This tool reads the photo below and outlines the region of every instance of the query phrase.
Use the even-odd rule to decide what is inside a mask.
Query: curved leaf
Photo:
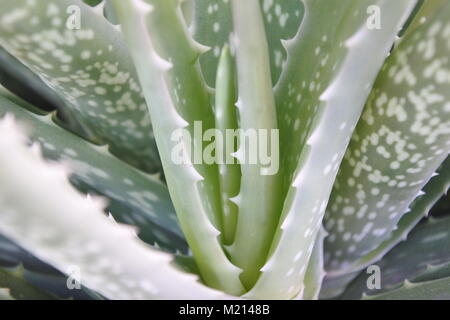
[[[276,236],[272,244],[271,255],[267,262],[261,270],[262,274],[255,286],[246,296],[250,298],[274,297],[279,298],[291,298],[299,293],[303,288],[303,281],[307,266],[328,200],[336,173],[353,130],[358,120],[371,85],[398,31],[412,9],[416,1],[404,1],[398,2],[380,1],[376,2],[384,13],[384,27],[374,32],[368,29],[366,23],[366,9],[373,1],[351,1],[306,1],[303,23],[296,37],[287,43],[288,53],[287,72],[282,75],[276,91],[279,121],[281,154],[290,154],[279,166],[286,170],[284,183],[288,187],[287,194]],[[322,51],[326,64],[312,64],[302,59],[318,55],[318,46]],[[343,12],[358,12],[352,19],[344,19]],[[305,87],[303,83],[314,83],[313,87]],[[321,84],[315,87],[315,79]]]
[[[7,287],[9,292],[4,292],[9,294],[5,297],[13,298],[19,300],[51,300],[55,299],[55,298],[46,293],[39,290],[33,286],[28,283],[24,278],[23,273],[23,269],[19,267],[11,270],[0,268],[0,288]],[[0,290],[0,300],[2,300],[2,293]]]
[[[116,158],[109,153],[106,148],[93,145],[55,125],[48,116],[41,116],[31,113],[3,98],[0,93],[0,118],[6,113],[11,113],[29,127],[31,141],[38,142],[41,147],[45,158],[57,161],[64,161],[73,172],[71,182],[86,193],[103,195],[111,201],[108,209],[118,221],[136,226],[142,239],[152,244],[155,242],[161,247],[168,250],[187,252],[187,247],[183,235],[177,223],[177,219],[166,187],[157,178],[143,173]]]
[[[449,156],[439,169],[422,190],[423,194],[414,201],[409,212],[402,217],[395,231],[377,248],[348,267],[349,272],[337,277],[332,275],[326,278],[324,282],[324,289],[321,293],[321,297],[328,298],[336,297],[342,294],[348,284],[358,275],[360,270],[376,262],[381,259],[395,246],[402,241],[406,239],[408,235],[422,218],[428,214],[434,204],[450,187],[450,158]]]
[[[218,63],[222,47],[229,42],[233,27],[231,11],[231,1],[215,0],[194,0],[194,7],[193,22],[191,27],[194,39],[203,44],[211,48],[211,50],[200,57],[201,64],[203,73],[209,86],[213,87]],[[286,59],[286,52],[281,43],[283,39],[289,39],[293,37],[297,31],[303,15],[303,7],[301,1],[297,0],[276,0],[270,1],[264,0],[260,0],[267,38],[269,46],[269,53],[271,76],[274,84],[277,80],[282,70]]]
[[[409,212],[411,204],[415,198],[423,194],[421,190],[439,166],[446,158],[450,150],[450,91],[448,90],[450,81],[446,74],[450,72],[448,35],[450,6],[447,1],[433,15],[427,16],[427,21],[410,33],[406,33],[398,46],[391,54],[377,80],[368,101],[361,120],[356,129],[337,178],[327,211],[326,228],[330,235],[325,241],[326,259],[326,269],[329,274],[336,275],[355,271],[353,265],[383,243],[391,234],[404,214]]]
[[[401,288],[382,294],[374,296],[369,297],[365,297],[365,299],[376,300],[450,300],[450,277],[431,281],[416,283],[406,281]]]
[[[323,266],[323,242],[326,235],[325,229],[321,228],[316,240],[313,251],[310,258],[306,272],[305,277],[305,288],[303,293],[297,297],[307,300],[316,300],[318,299],[325,273]]]
[[[252,287],[258,278],[260,268],[264,265],[279,216],[281,201],[278,191],[280,187],[279,182],[279,163],[270,163],[270,167],[260,162],[251,163],[252,150],[251,143],[256,143],[246,136],[248,132],[258,134],[258,147],[274,153],[273,146],[278,146],[278,126],[276,118],[276,108],[272,88],[268,49],[259,1],[255,0],[231,0],[234,25],[234,36],[238,74],[238,80],[239,98],[237,104],[240,118],[239,127],[243,133],[239,138],[240,145],[235,157],[239,160],[241,168],[241,182],[239,195],[233,198],[239,209],[234,242],[227,249],[232,262],[244,270],[240,277],[244,285],[248,290]],[[265,139],[261,137],[261,133],[266,134]]]
[[[0,235],[0,267],[11,273],[13,270],[20,271],[20,282],[28,282],[23,286],[32,286],[44,292],[47,297],[49,293],[52,297],[67,299],[71,298],[84,300],[95,299],[99,299],[98,295],[84,287],[79,290],[69,290],[67,287],[67,277],[56,269],[48,265],[34,256],[30,253],[8,239]]]
[[[0,45],[41,78],[65,103],[59,107],[68,109],[100,142],[109,144],[113,154],[130,163],[151,172],[159,170],[160,166],[157,148],[153,136],[147,109],[135,71],[120,31],[99,14],[80,0],[39,1],[33,0],[3,0],[0,12]],[[79,16],[80,22],[79,30],[76,21]],[[21,81],[29,81],[26,77]]]
[[[195,277],[175,269],[171,264],[171,256],[154,250],[137,239],[127,227],[119,225],[104,216],[101,201],[88,201],[85,197],[74,190],[66,178],[67,174],[60,165],[45,163],[38,155],[25,145],[25,137],[21,135],[13,121],[8,118],[0,122],[0,200],[2,211],[0,215],[0,231],[33,252],[40,258],[66,273],[76,272],[76,279],[88,287],[111,299],[216,299],[225,298],[224,294],[208,288],[197,282]],[[52,194],[52,190],[58,190],[57,198]]]
[[[362,273],[350,286],[346,291],[342,298],[347,299],[358,299],[364,295],[374,295],[389,291],[399,286],[407,279],[415,282],[419,276],[423,278],[425,273],[430,281],[432,271],[437,272],[436,267],[431,267],[450,263],[450,217],[439,219],[432,219],[416,227],[410,234],[407,241],[403,242],[397,246],[378,262],[375,263],[381,269],[381,288],[369,290],[366,285],[367,274]],[[442,277],[449,277],[450,273],[446,274],[442,270],[450,271],[446,268],[438,268]]]
[[[181,9],[176,0],[156,1],[131,0],[126,2],[115,0],[113,4],[138,70],[153,121],[153,126],[169,188],[179,220],[203,278],[207,284],[235,295],[241,294],[243,290],[239,277],[240,270],[229,261],[223,250],[219,241],[220,219],[221,215],[218,169],[215,165],[198,164],[194,165],[189,152],[182,163],[176,163],[173,158],[173,150],[181,145],[184,152],[191,147],[191,143],[184,137],[186,129],[194,141],[194,145],[203,146],[204,142],[192,132],[196,126],[195,121],[201,121],[204,131],[214,126],[214,119],[208,93],[200,75],[197,60],[201,51],[198,45],[189,38],[182,16]],[[181,137],[174,141],[174,134],[181,132]],[[187,100],[178,98],[183,96],[191,97]],[[166,31],[161,34],[158,30]]]
[[[225,138],[227,130],[233,130],[237,129],[237,115],[235,103],[236,102],[235,73],[233,60],[228,46],[225,46],[222,51],[221,57],[219,62],[216,83],[215,108],[214,112],[215,116],[215,128],[220,131]],[[227,245],[231,244],[234,240],[238,215],[238,206],[233,202],[233,198],[239,195],[241,174],[240,165],[237,163],[228,164],[229,159],[233,160],[232,153],[236,152],[236,146],[231,150],[227,150],[226,145],[223,145],[223,159],[221,159],[223,163],[219,165],[221,201],[223,210],[223,223],[222,227],[223,239],[223,243]]]

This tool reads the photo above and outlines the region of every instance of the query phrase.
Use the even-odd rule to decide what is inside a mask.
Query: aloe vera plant
[[[450,186],[450,22],[450,3],[445,0],[260,0],[2,0],[0,23],[0,299],[330,299],[448,299],[450,290],[448,198],[443,197]],[[380,270],[380,286],[370,287],[368,270],[376,265]],[[442,217],[425,220],[434,204]]]

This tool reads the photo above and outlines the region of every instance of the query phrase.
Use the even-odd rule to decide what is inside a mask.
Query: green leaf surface
[[[449,31],[450,4],[444,1],[442,6],[438,7],[433,15],[427,16],[426,22],[412,31],[405,34],[401,41],[391,54],[378,77],[368,101],[361,120],[356,129],[337,178],[327,211],[326,228],[330,235],[325,241],[326,259],[327,274],[336,275],[355,271],[354,264],[379,247],[391,234],[404,214],[409,214],[413,200],[423,194],[422,189],[450,151],[450,97],[449,84],[450,64],[448,53],[450,49]]]
[[[231,244],[234,240],[239,208],[232,200],[239,194],[240,186],[241,172],[239,163],[234,163],[236,159],[232,157],[232,153],[237,152],[237,146],[230,148],[226,143],[222,143],[222,158],[219,167],[219,177],[221,197],[223,212],[222,223],[223,243],[227,245]],[[238,128],[237,119],[237,112],[235,104],[236,102],[235,66],[228,46],[225,46],[222,51],[221,57],[219,62],[216,83],[215,106],[214,112],[215,116],[215,128],[220,131],[222,137],[226,137],[227,130],[234,130]],[[239,139],[237,137],[234,142]]]
[[[345,274],[341,276],[335,277],[329,277],[325,276],[323,280],[321,290],[319,294],[319,300],[328,300],[335,299],[341,295],[342,295],[345,290],[351,281],[355,279],[360,273],[360,271],[356,271],[356,272]]]
[[[46,294],[58,299],[93,300],[105,299],[97,293],[83,286],[81,288],[72,290],[68,288],[67,283],[68,277],[58,270],[39,259],[29,252],[0,234],[0,268],[1,268],[11,273],[11,271],[20,271],[20,277],[22,281],[26,282],[31,286],[36,288]]]
[[[321,228],[317,237],[316,238],[314,248],[309,261],[305,276],[305,287],[304,292],[297,297],[305,300],[316,300],[318,299],[325,273],[323,266],[323,243],[326,236],[325,229]]]
[[[56,299],[48,294],[38,289],[27,282],[24,278],[23,272],[23,268],[19,267],[10,270],[2,268],[0,268],[0,288],[7,287],[9,292],[2,291],[6,294],[6,300],[16,299],[19,300],[51,300]],[[0,291],[0,300],[3,300],[1,289]]]
[[[169,190],[183,231],[198,265],[204,281],[209,285],[235,295],[241,294],[243,289],[239,279],[240,270],[229,261],[222,248],[218,238],[219,234],[221,214],[218,169],[216,165],[194,164],[189,152],[180,163],[174,162],[173,153],[177,147],[185,151],[191,148],[191,141],[186,141],[183,129],[187,129],[195,145],[204,147],[204,142],[193,132],[196,125],[195,121],[199,121],[204,131],[214,126],[214,117],[210,102],[210,95],[199,72],[198,57],[202,48],[190,38],[182,17],[182,13],[177,1],[152,1],[134,0],[125,2],[116,0],[113,4],[138,71],[148,104]],[[173,135],[181,132],[177,142]],[[186,101],[183,97],[190,97]]]
[[[67,170],[58,165],[46,162],[26,145],[26,140],[10,117],[0,122],[0,200],[2,211],[0,218],[0,231],[32,252],[38,257],[66,273],[73,275],[72,270],[77,270],[77,277],[83,284],[110,299],[215,299],[226,298],[224,294],[208,288],[197,282],[195,277],[175,269],[171,264],[172,256],[152,249],[135,237],[129,227],[120,225],[109,219],[103,213],[104,204],[100,200],[89,201],[72,187],[67,179]],[[51,190],[59,190],[59,197],[54,197]]]
[[[447,194],[441,197],[438,201],[433,207],[430,213],[431,216],[436,217],[445,216],[450,215],[450,193],[447,193]]]
[[[375,263],[381,269],[381,288],[369,290],[366,285],[367,274],[362,273],[350,286],[346,291],[342,298],[345,299],[358,299],[364,295],[374,295],[385,292],[390,291],[394,288],[399,287],[405,280],[416,281],[418,277],[425,277],[422,275],[426,274],[429,281],[432,273],[436,273],[439,268],[439,275],[443,277],[449,277],[450,275],[443,272],[445,269],[448,273],[448,267],[431,267],[450,263],[450,217],[439,219],[431,219],[417,226],[409,235],[407,241],[403,242],[397,246],[378,262]]]
[[[11,271],[21,271],[20,276],[22,282],[27,282],[29,286],[34,287],[54,297],[65,299],[79,299],[84,300],[99,299],[98,295],[84,287],[77,290],[69,290],[67,286],[67,277],[59,271],[40,260],[13,242],[1,235],[0,236],[0,268],[7,270],[11,276]]]
[[[413,280],[418,282],[422,282],[435,280],[443,278],[448,277],[450,276],[450,262],[443,262],[445,263],[437,264],[429,264],[426,266],[426,270],[419,275],[415,277],[414,278]]]
[[[375,300],[450,300],[450,277],[436,280],[417,283],[414,283],[406,281],[403,286],[393,291],[374,296],[364,297],[364,299]]]
[[[34,0],[3,0],[0,15],[0,45],[37,75],[55,92],[64,103],[61,108],[69,109],[71,114],[92,133],[95,138],[101,142],[109,144],[112,153],[132,164],[151,172],[161,169],[158,154],[152,131],[146,104],[140,88],[135,70],[120,31],[106,20],[101,12],[99,13],[79,0],[40,1]],[[75,22],[80,19],[79,30]],[[24,76],[22,81],[29,81]]]
[[[51,89],[35,74],[21,63],[13,56],[7,52],[4,48],[0,46],[0,84],[5,87],[10,91],[20,96],[23,96],[29,102],[35,106],[35,110],[39,112],[51,111],[55,105],[61,105],[63,104],[62,100],[58,98],[57,94]],[[21,80],[27,78],[26,82]]]
[[[201,63],[203,73],[209,86],[213,87],[216,76],[216,72],[221,50],[224,45],[228,43],[233,29],[231,9],[231,1],[223,0],[197,0],[193,1],[194,8],[193,21],[191,28],[194,39],[203,44],[212,48],[199,58]],[[297,31],[303,15],[303,7],[301,1],[297,0],[276,0],[270,1],[264,0],[260,0],[263,17],[269,48],[269,56],[271,68],[271,78],[275,84],[283,68],[286,58],[286,53],[281,41],[285,39],[289,39],[293,37]]]
[[[138,227],[137,231],[143,240],[152,244],[157,243],[160,247],[174,252],[178,250],[185,253],[187,249],[183,234],[178,225],[176,216],[166,186],[156,178],[140,171],[111,155],[105,147],[98,147],[70,133],[54,124],[49,116],[40,116],[27,111],[6,99],[0,95],[0,118],[7,113],[11,113],[27,126],[32,141],[39,143],[45,158],[56,161],[63,161],[68,168],[72,171],[71,180],[76,186],[87,193],[102,195],[109,198],[110,202],[108,209],[118,221]]]
[[[264,26],[259,1],[255,0],[242,1],[238,0],[231,0],[234,24],[234,42],[236,53],[236,61],[238,72],[238,84],[239,96],[237,104],[239,112],[239,127],[242,131],[239,141],[239,149],[235,155],[241,166],[241,182],[239,194],[233,200],[239,206],[239,211],[234,242],[227,249],[232,262],[242,269],[241,279],[245,287],[249,289],[253,286],[259,275],[260,268],[264,265],[279,216],[281,201],[279,197],[279,167],[278,159],[271,158],[273,163],[263,164],[260,154],[263,149],[275,156],[278,151],[272,147],[278,147],[278,127],[276,119],[276,108],[272,88],[268,50]],[[251,159],[256,155],[252,145],[258,143],[257,160],[254,164]],[[251,138],[256,135],[257,141]]]
[[[321,297],[328,298],[336,297],[342,294],[348,284],[358,275],[360,270],[380,260],[394,247],[400,242],[405,240],[411,231],[430,211],[434,203],[446,193],[450,186],[450,159],[449,156],[436,173],[430,180],[423,189],[423,194],[414,201],[409,212],[403,216],[397,226],[396,230],[378,247],[365,256],[358,260],[348,267],[349,272],[339,276],[331,275],[324,280],[324,288],[321,293]]]
[[[445,194],[450,187],[450,157],[447,157],[446,161],[442,164],[437,173],[423,189],[423,194],[414,201],[411,206],[411,210],[400,220],[395,230],[388,239],[384,241],[381,245],[359,261],[358,261],[360,265],[367,265],[382,258],[388,251],[401,241],[407,239],[408,234],[420,221],[423,217],[427,215],[433,206],[443,194]]]
[[[245,296],[251,298],[275,297],[279,299],[291,298],[303,290],[303,281],[307,266],[328,200],[336,173],[371,86],[401,26],[414,6],[415,1],[388,2],[376,1],[384,13],[384,24],[382,29],[374,31],[367,28],[366,8],[374,1],[306,1],[304,18],[298,34],[286,44],[288,56],[285,72],[281,76],[275,91],[278,111],[281,151],[286,161],[279,165],[286,170],[284,185],[289,186],[276,236],[272,244],[271,256],[261,270],[262,274],[255,287]]]

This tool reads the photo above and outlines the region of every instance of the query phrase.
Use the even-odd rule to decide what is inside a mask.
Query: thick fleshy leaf
[[[433,207],[430,213],[430,215],[435,217],[446,216],[450,215],[450,193],[447,193],[447,195],[442,196],[439,200]]]
[[[327,211],[326,228],[330,235],[325,241],[326,259],[326,269],[329,275],[336,275],[356,271],[352,266],[355,262],[370,253],[389,237],[404,214],[410,212],[410,205],[416,197],[422,195],[421,190],[439,166],[446,158],[450,150],[450,63],[448,59],[450,32],[450,4],[445,0],[432,15],[427,16],[426,22],[405,35],[389,57],[373,88],[360,122],[356,129],[337,178]]]
[[[233,25],[230,5],[232,1],[222,0],[193,0],[194,7],[193,22],[191,26],[193,35],[196,40],[204,45],[210,46],[211,50],[203,55],[200,59],[203,73],[208,84],[213,88],[218,63],[222,46],[228,43],[233,29]],[[276,0],[270,1],[264,0],[260,0],[261,8],[269,46],[269,54],[271,69],[271,77],[274,83],[277,81],[286,60],[286,53],[281,41],[292,38],[298,30],[303,14],[303,7],[301,1],[297,0]]]
[[[160,169],[159,158],[152,132],[146,104],[141,91],[133,65],[120,31],[104,18],[102,12],[98,13],[80,0],[41,1],[37,0],[3,0],[0,12],[0,45],[42,79],[65,103],[59,107],[68,109],[99,141],[110,144],[111,152],[127,162],[152,172]],[[28,81],[28,77],[21,80]]]
[[[170,255],[152,249],[135,237],[129,227],[119,225],[104,215],[101,201],[89,201],[71,186],[67,178],[67,172],[61,166],[45,162],[25,144],[26,140],[20,133],[12,119],[8,118],[0,122],[0,200],[2,211],[0,218],[0,232],[17,242],[43,260],[50,263],[63,272],[74,276],[83,284],[110,299],[215,299],[226,298],[224,294],[208,288],[197,282],[195,277],[182,272],[172,266]],[[53,193],[54,189],[59,192],[56,198]]]
[[[305,15],[298,34],[286,43],[288,54],[286,68],[276,88],[281,154],[286,155],[280,165],[286,171],[283,183],[288,188],[278,192],[287,194],[276,236],[272,244],[271,254],[256,285],[246,296],[253,298],[275,297],[280,298],[291,298],[303,290],[303,280],[307,266],[340,162],[360,115],[371,86],[401,26],[414,6],[415,1],[403,1],[399,2],[379,1],[375,2],[384,13],[383,28],[374,32],[367,27],[367,8],[373,1],[318,1],[305,1]],[[351,14],[351,19],[345,16]]]
[[[137,231],[143,240],[152,244],[157,243],[160,247],[174,252],[178,250],[182,252],[187,252],[187,247],[182,233],[177,223],[177,219],[166,186],[156,178],[140,171],[111,155],[105,147],[98,147],[70,133],[54,124],[49,116],[40,116],[29,112],[7,100],[0,95],[0,118],[7,113],[11,113],[29,127],[31,142],[38,142],[42,149],[43,155],[48,159],[65,162],[72,171],[71,180],[77,187],[87,193],[102,195],[110,199],[109,210],[117,220],[138,227]]]
[[[186,133],[193,141],[194,147],[204,147],[206,144],[199,135],[194,133],[194,129],[200,124],[204,131],[214,126],[214,117],[210,103],[210,96],[201,76],[197,59],[202,48],[189,37],[179,4],[177,0],[157,1],[132,0],[128,1],[113,0],[114,7],[138,71],[148,104],[169,190],[183,231],[195,258],[204,281],[211,286],[235,295],[242,293],[243,288],[239,279],[240,270],[229,261],[222,248],[218,238],[219,234],[221,214],[218,170],[217,165],[209,165],[202,162],[194,164],[196,157],[191,158],[191,153],[186,151],[192,149],[191,139],[185,139]],[[184,155],[179,162],[174,160],[174,150],[181,150]]]
[[[222,51],[221,57],[219,62],[216,83],[215,106],[214,112],[215,116],[215,128],[220,131],[225,138],[227,130],[234,130],[238,128],[237,113],[236,107],[235,66],[228,46],[225,46]],[[235,163],[227,164],[227,159],[233,159],[232,154],[237,151],[237,146],[228,151],[226,144],[223,147],[223,157],[222,161],[219,165],[221,201],[223,210],[222,236],[222,240],[225,245],[230,245],[234,240],[238,215],[238,206],[234,203],[232,198],[236,197],[239,193],[240,187],[241,172],[239,163]]]
[[[239,127],[244,133],[239,138],[239,149],[236,153],[236,157],[240,164],[241,170],[241,181],[239,195],[233,198],[239,209],[234,242],[227,248],[231,261],[244,270],[240,277],[246,289],[250,289],[255,283],[265,262],[275,231],[281,207],[279,176],[279,160],[274,158],[279,143],[275,101],[273,96],[268,49],[259,0],[231,0],[234,26],[233,46],[235,45],[239,96],[237,104],[239,112]],[[261,159],[254,164],[250,159],[255,155],[251,143],[255,143],[252,138],[245,136],[248,132],[258,134],[258,156],[262,149],[272,152],[272,161],[268,165],[262,163]]]
[[[325,273],[323,266],[323,242],[327,232],[322,228],[317,236],[313,251],[310,258],[307,270],[305,276],[305,287],[304,292],[297,297],[306,300],[316,300],[318,299],[322,284]]]
[[[430,281],[415,283],[410,282],[406,281],[403,286],[395,290],[385,293],[378,295],[367,297],[364,299],[387,300],[450,300],[450,277],[446,278]]]
[[[76,290],[70,290],[67,286],[67,277],[56,269],[50,266],[37,258],[27,251],[8,239],[0,235],[0,268],[7,270],[11,275],[11,271],[20,271],[20,278],[25,282],[54,297],[65,299],[79,299],[83,300],[100,299],[99,295],[84,287]]]
[[[445,263],[431,265],[431,264],[427,265],[426,270],[419,275],[412,279],[416,282],[422,282],[435,280],[448,277],[450,276],[450,262],[443,262]]]
[[[350,286],[343,296],[342,299],[358,299],[364,295],[374,295],[392,290],[393,288],[400,287],[405,280],[409,280],[415,282],[416,278],[427,274],[428,279],[430,279],[433,267],[432,266],[447,264],[450,262],[450,218],[446,217],[441,219],[431,219],[415,228],[408,237],[407,241],[400,244],[379,261],[375,263],[381,270],[381,289],[368,289],[366,283],[368,275],[363,272]],[[440,268],[440,275],[449,278],[450,274],[443,274]]]
[[[321,298],[329,298],[336,297],[342,294],[349,283],[358,276],[360,270],[380,260],[395,246],[406,239],[409,233],[430,211],[434,203],[445,194],[450,187],[450,157],[447,157],[446,161],[442,164],[440,168],[423,189],[423,194],[415,200],[411,206],[410,212],[403,216],[398,225],[396,230],[377,248],[362,258],[354,262],[349,268],[353,272],[336,277],[331,275],[325,279],[321,294]]]
[[[59,104],[63,104],[54,91],[47,86],[41,79],[0,46],[0,85],[6,86],[6,88],[20,96],[24,96],[27,101],[34,105],[38,111],[44,110],[48,112],[54,109],[54,105]],[[27,82],[22,81],[20,80],[26,78],[27,78]]]
[[[9,294],[5,297],[8,297],[19,300],[51,300],[55,298],[48,294],[38,289],[27,282],[24,278],[23,272],[23,268],[19,267],[11,270],[0,268],[0,288],[8,288]],[[2,300],[2,293],[0,290],[0,300]]]
[[[336,299],[338,297],[343,293],[351,281],[355,279],[360,273],[360,271],[356,271],[356,272],[345,274],[341,276],[328,278],[325,276],[323,280],[321,290],[319,294],[319,299],[322,300]]]
[[[182,233],[178,226],[176,217],[166,187],[155,177],[147,175],[118,160],[107,152],[106,148],[100,148],[92,145],[54,125],[48,116],[38,116],[28,112],[6,100],[0,96],[0,118],[7,112],[12,114],[26,125],[32,135],[31,140],[39,143],[46,158],[53,160],[62,160],[74,171],[71,177],[72,183],[84,192],[92,194],[99,194],[109,198],[108,212],[118,221],[136,226],[139,237],[148,243],[156,245],[160,248],[174,252],[187,252],[187,247]],[[12,242],[0,236],[0,265],[10,267],[22,264],[25,269],[25,278],[31,283],[59,297],[81,299],[89,299],[93,297],[86,289],[80,290],[68,290],[66,286],[67,277],[39,260]],[[22,106],[29,108],[23,101],[5,91],[0,94],[8,94],[8,98],[13,98]],[[130,193],[136,196],[124,196]]]

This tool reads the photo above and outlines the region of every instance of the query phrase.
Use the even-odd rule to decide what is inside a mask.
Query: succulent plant
[[[0,299],[386,299],[448,299],[450,291],[450,239],[447,190],[450,184],[450,3],[446,0],[260,0],[2,0],[0,23]],[[252,161],[252,132],[267,133],[267,139],[258,139],[259,156],[262,148],[271,161]],[[378,267],[380,285],[368,285]],[[227,144],[220,139],[229,132],[235,133]],[[438,217],[426,219],[433,206]]]

